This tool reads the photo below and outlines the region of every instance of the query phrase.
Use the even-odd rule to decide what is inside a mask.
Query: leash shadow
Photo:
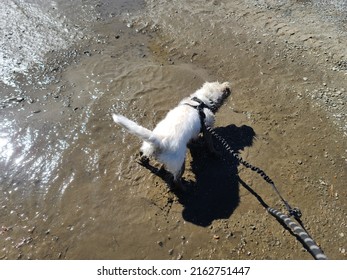
[[[238,205],[240,200],[239,195],[239,180],[237,167],[238,163],[221,145],[219,142],[214,140],[214,145],[220,154],[220,157],[211,157],[205,150],[203,139],[200,139],[188,146],[192,157],[191,166],[192,171],[195,175],[195,184],[191,187],[189,192],[182,192],[176,193],[178,200],[184,207],[182,214],[185,221],[204,227],[209,226],[214,220],[221,219],[228,219],[232,214]],[[238,127],[233,124],[228,126],[215,128],[215,132],[222,136],[234,151],[240,151],[247,147],[252,146],[255,135],[254,130],[250,127],[245,125]]]

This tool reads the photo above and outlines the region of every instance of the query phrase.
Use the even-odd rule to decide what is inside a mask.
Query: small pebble
[[[29,233],[33,233],[35,229],[35,227],[33,227],[29,229],[28,230]]]

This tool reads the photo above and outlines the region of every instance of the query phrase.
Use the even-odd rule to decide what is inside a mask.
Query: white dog
[[[141,150],[143,156],[147,158],[151,156],[163,164],[166,170],[170,172],[173,176],[174,186],[184,189],[181,179],[185,168],[185,159],[187,148],[187,144],[192,140],[198,138],[199,133],[202,132],[206,142],[207,146],[211,152],[215,151],[212,144],[211,135],[205,130],[206,126],[213,127],[215,118],[214,115],[223,103],[226,98],[230,95],[230,84],[227,82],[223,83],[215,82],[206,82],[204,85],[189,97],[182,100],[175,108],[168,112],[165,118],[159,122],[152,132],[147,129],[128,119],[123,116],[114,114],[112,116],[114,121],[125,128],[131,133],[144,140]]]

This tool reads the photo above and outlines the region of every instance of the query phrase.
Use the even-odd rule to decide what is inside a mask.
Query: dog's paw
[[[138,163],[141,165],[146,166],[149,164],[149,159],[150,161],[149,157],[148,157],[142,154],[144,153],[140,152],[136,154],[137,162]]]
[[[193,193],[196,189],[196,184],[192,181],[187,181],[182,178],[181,180],[172,183],[172,184],[170,188],[171,191],[179,195],[179,194],[183,195],[184,194],[189,194]]]

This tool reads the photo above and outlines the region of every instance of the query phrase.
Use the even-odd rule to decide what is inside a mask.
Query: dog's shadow
[[[204,151],[203,143],[199,143],[200,141],[189,146],[192,157],[191,167],[195,177],[195,185],[193,191],[187,194],[183,193],[178,194],[179,200],[184,207],[182,215],[185,220],[204,227],[209,226],[215,219],[228,219],[239,204],[239,187],[237,167],[238,163],[215,138],[214,145],[220,154],[219,158],[212,157]],[[244,126],[238,127],[234,125],[216,128],[215,132],[223,138],[234,151],[239,151],[247,147],[252,145],[255,135],[254,130],[248,126]]]
[[[239,204],[239,184],[237,167],[238,163],[215,138],[213,140],[214,146],[221,155],[218,157],[214,157],[207,153],[202,138],[189,145],[190,152],[192,157],[191,165],[191,169],[195,176],[195,183],[188,182],[188,192],[175,191],[179,201],[184,207],[182,214],[183,218],[187,221],[200,226],[207,227],[216,219],[228,219]],[[254,130],[250,127],[244,125],[240,127],[233,125],[213,129],[217,134],[224,138],[230,147],[236,152],[252,145],[255,135]],[[163,170],[159,170],[148,164],[144,166],[167,182],[169,182],[169,175]]]

